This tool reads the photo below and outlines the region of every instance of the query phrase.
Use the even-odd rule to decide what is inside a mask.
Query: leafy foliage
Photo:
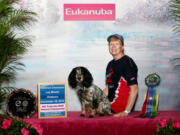
[[[25,32],[28,28],[28,26],[30,26],[35,22],[37,21],[37,14],[34,12],[29,11],[24,9],[17,9],[12,5],[19,2],[21,0],[0,0],[0,102],[1,104],[3,100],[8,93],[12,90],[13,90],[12,87],[7,88],[9,87],[3,88],[2,85],[4,83],[8,83],[12,82],[16,80],[17,72],[18,70],[22,70],[25,65],[21,62],[20,61],[22,57],[22,55],[26,53],[28,47],[31,46],[31,40],[32,40],[30,36],[20,36],[22,33],[19,32]]]
[[[35,135],[42,134],[42,132],[40,133],[38,133],[36,129],[32,126],[34,125],[28,124],[27,124],[23,121],[22,120],[12,119],[5,115],[0,115],[0,134],[5,135],[23,135],[21,134],[25,135],[24,134],[22,130],[23,129],[29,132],[29,134],[27,135]]]
[[[179,135],[180,131],[180,122],[173,122],[172,120],[166,121],[168,120],[163,120],[159,121],[159,122],[156,127],[157,127],[156,135]]]
[[[170,8],[169,13],[170,11],[170,16],[175,20],[175,24],[172,26],[173,30],[177,35],[180,34],[180,0],[170,0]],[[177,71],[178,75],[180,75],[180,64],[176,64],[174,67],[175,71]],[[180,58],[175,58],[171,60],[173,63],[178,63],[180,62]]]
[[[170,3],[170,14],[175,21],[175,24],[173,26],[173,31],[176,33],[180,33],[180,0],[171,0]]]

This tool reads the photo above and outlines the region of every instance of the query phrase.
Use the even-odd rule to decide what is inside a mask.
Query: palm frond
[[[2,93],[8,94],[15,90],[17,90],[17,88],[15,87],[2,87],[1,90]]]
[[[1,76],[0,80],[0,84],[5,83],[13,82],[16,78],[16,73],[14,72],[8,71],[10,72],[6,72],[0,73],[0,78]]]
[[[25,30],[35,22],[37,21],[37,14],[33,12],[26,10],[22,10],[12,9],[11,12],[9,12],[8,16],[4,17],[3,16],[0,20],[0,24],[4,24],[2,25],[6,27],[6,29],[10,30],[14,30],[12,29],[16,28],[21,30]]]
[[[174,24],[172,27],[172,31],[174,31],[176,33],[180,32],[180,24]]]
[[[1,56],[0,63],[0,72],[2,68],[7,62],[7,61],[13,59],[13,57],[16,57],[23,54],[27,51],[27,47],[31,46],[31,40],[28,36],[19,38],[17,38],[11,33],[8,35],[0,35],[0,58]],[[16,58],[16,60],[18,59],[20,58]]]
[[[12,4],[16,2],[17,3],[20,1],[18,0],[1,0],[0,3],[0,24],[2,24],[4,28],[8,30],[6,31],[13,30],[15,28],[19,29],[20,30],[27,30],[28,26],[29,26],[33,25],[31,24],[37,21],[37,14],[34,12],[29,11],[24,9],[14,9],[16,8],[12,7]]]
[[[11,8],[12,8],[12,4],[15,3],[16,3],[20,0],[1,0],[0,3],[0,16],[6,16],[6,15]]]
[[[2,108],[2,104],[5,100],[6,98],[6,94],[2,92],[1,91],[0,89],[0,111]]]
[[[6,93],[0,92],[0,103],[4,101]],[[0,107],[0,109],[1,109],[1,108]]]
[[[21,56],[26,52],[28,47],[31,46],[32,40],[30,36],[26,36],[22,37],[17,36],[19,31],[23,31],[27,30],[28,26],[32,25],[33,23],[37,21],[37,15],[35,12],[27,11],[29,10],[15,9],[12,5],[13,3],[17,3],[21,0],[0,0],[0,107],[1,109],[1,104],[7,93],[15,89],[13,88],[15,87],[3,87],[2,89],[2,84],[5,83],[9,83],[15,80],[17,75],[17,71],[19,70],[23,70],[24,64],[20,62]]]
[[[175,58],[173,59],[171,60],[173,61],[180,60],[180,58]]]
[[[0,86],[0,110],[2,107],[2,103],[6,100],[7,96],[13,91],[18,89],[14,87],[3,87],[1,88]]]
[[[32,23],[37,21],[37,17],[36,19],[37,14],[33,12],[25,10],[15,10],[13,15],[11,15],[11,20],[10,25],[11,27],[15,27],[20,29],[23,30],[27,30],[25,29],[29,27],[27,26],[31,26]]]
[[[169,9],[170,16],[175,20],[175,24],[171,27],[174,29],[172,29],[174,33],[179,34],[180,32],[180,0],[170,0],[169,4],[170,10]]]
[[[26,66],[22,63],[18,61],[22,58],[18,57],[12,57],[10,60],[9,58],[5,64],[4,64],[2,69],[0,73],[0,84],[4,82],[8,83],[14,81],[16,79],[16,75],[18,70],[23,70],[23,67]]]
[[[16,79],[17,71],[19,70],[23,70],[24,64],[20,62],[21,56],[23,54],[27,51],[27,47],[31,45],[31,40],[26,36],[27,37],[16,38],[16,36],[11,32],[7,34],[0,35],[0,71],[0,84],[2,84],[4,82],[8,83],[13,81]]]

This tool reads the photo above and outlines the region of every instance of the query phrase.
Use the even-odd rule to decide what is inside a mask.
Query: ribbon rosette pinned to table
[[[142,107],[142,110],[140,116],[145,117],[150,117],[152,118],[156,117],[157,114],[158,102],[159,95],[156,94],[156,86],[158,86],[160,82],[160,76],[155,73],[148,75],[145,79],[145,83],[148,87],[148,88],[145,98],[144,103]]]

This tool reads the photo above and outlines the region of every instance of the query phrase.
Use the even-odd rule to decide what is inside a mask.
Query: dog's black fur
[[[77,87],[78,83],[76,80],[76,70],[77,68],[81,68],[82,72],[82,73],[84,76],[84,80],[81,82],[84,87],[88,88],[92,85],[93,79],[93,78],[90,72],[84,67],[77,67],[73,69],[72,69],[71,73],[69,75],[68,80],[69,84],[73,89]]]

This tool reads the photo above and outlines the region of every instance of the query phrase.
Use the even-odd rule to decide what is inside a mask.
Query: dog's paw
[[[86,115],[81,113],[80,116],[82,117],[86,117],[84,116]]]
[[[91,118],[95,117],[92,115],[87,116],[90,118]]]
[[[105,112],[104,115],[107,116],[109,116],[113,114],[110,112]]]
[[[113,114],[110,112],[106,114],[109,116]]]

